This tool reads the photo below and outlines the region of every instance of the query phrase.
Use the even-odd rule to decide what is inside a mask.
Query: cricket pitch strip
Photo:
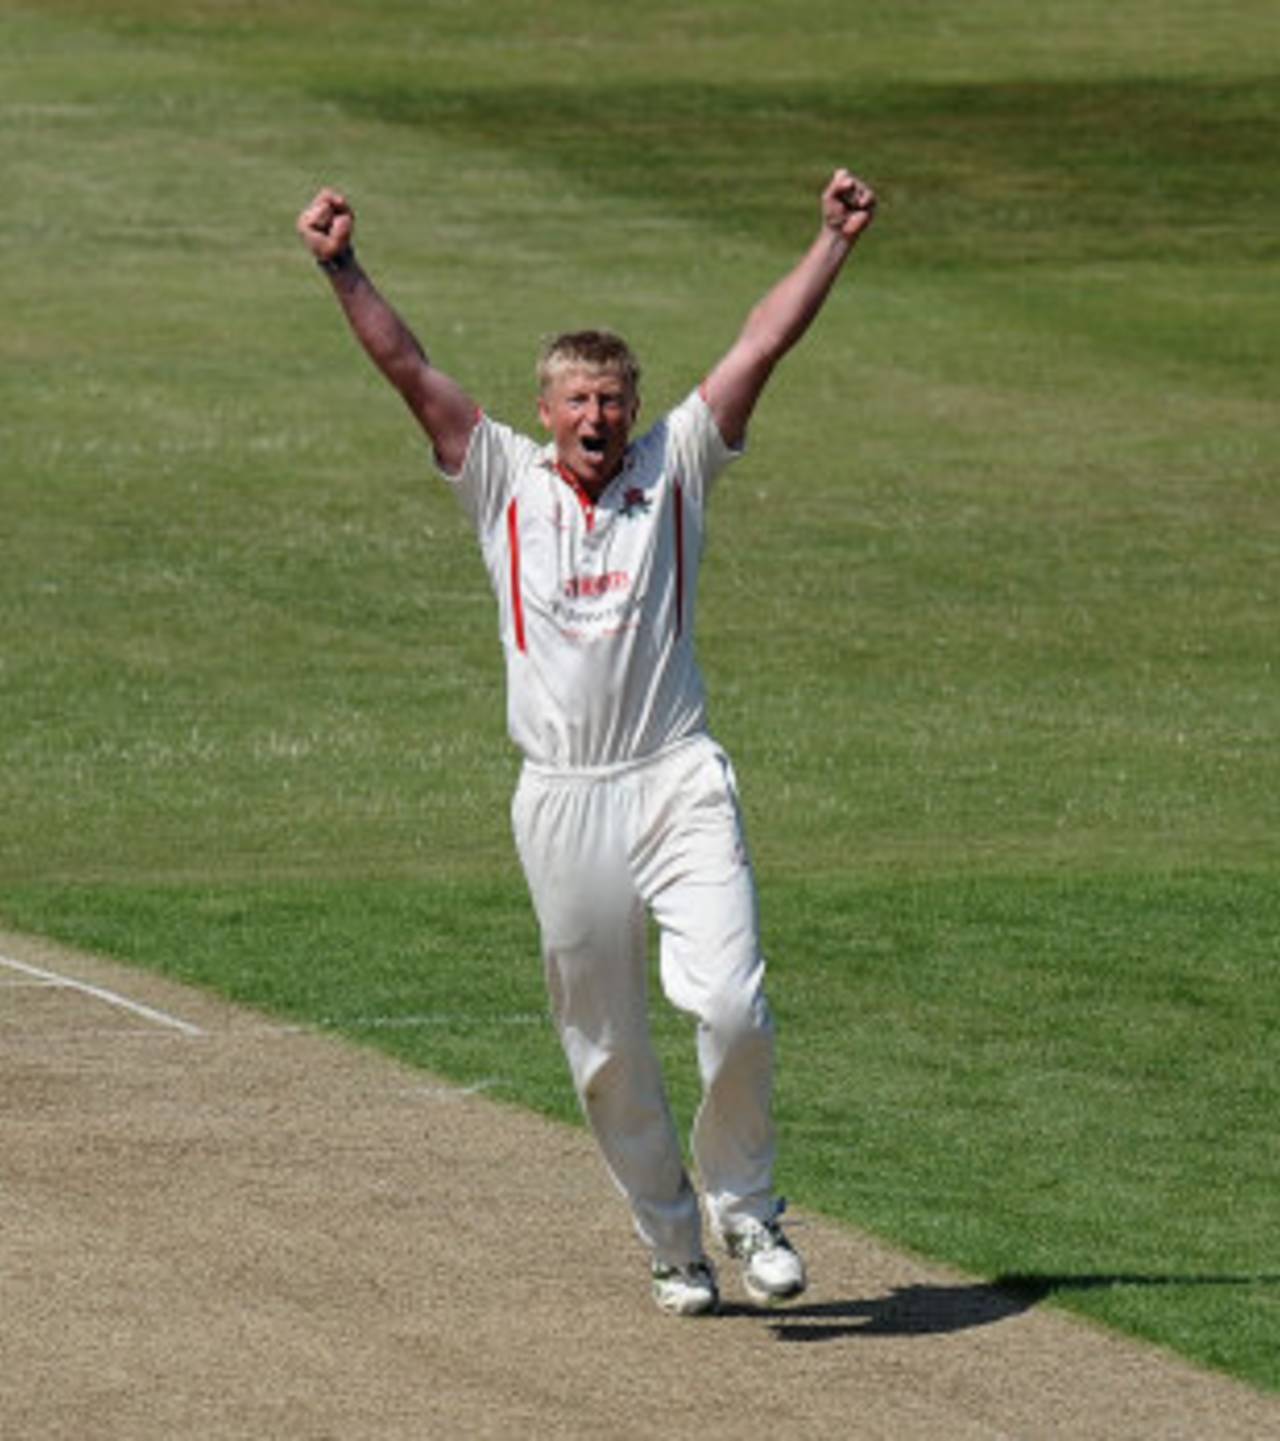
[[[150,974],[0,932],[0,1418],[12,1441],[172,1441],[175,1437],[358,1441],[440,1438],[804,1438],[914,1441],[1070,1438],[1074,1441],[1257,1441],[1280,1434],[1280,1400],[1039,1305],[1035,1295],[1002,1291],[897,1253],[860,1233],[799,1211],[788,1218],[811,1271],[811,1290],[794,1308],[766,1314],[746,1306],[728,1265],[720,1267],[727,1306],[718,1318],[664,1317],[649,1301],[645,1262],[589,1138],[334,1038],[282,1025]]]

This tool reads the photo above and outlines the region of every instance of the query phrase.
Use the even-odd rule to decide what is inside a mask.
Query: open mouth
[[[581,443],[583,449],[588,453],[594,455],[604,455],[606,448],[606,441],[604,437],[589,436],[582,438]]]

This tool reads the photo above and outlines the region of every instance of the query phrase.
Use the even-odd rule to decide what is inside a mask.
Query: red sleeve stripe
[[[522,594],[518,504],[514,497],[509,504],[507,513],[510,571],[511,602],[515,641],[518,651],[527,653],[525,626]]]

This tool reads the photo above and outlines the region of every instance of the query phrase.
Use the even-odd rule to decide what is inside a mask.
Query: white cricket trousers
[[[645,761],[601,771],[555,771],[526,763],[512,806],[516,841],[540,925],[550,1005],[581,1105],[615,1183],[630,1204],[638,1236],[662,1264],[683,1265],[704,1255],[697,1198],[687,1174],[650,1034],[647,991],[646,913],[659,925],[661,987],[672,1004],[696,1017],[702,1096],[690,1142],[713,1230],[725,1230],[738,1218],[767,1219],[773,1212],[774,1133],[771,1118],[773,1026],[763,987],[756,894],[731,765],[718,744],[701,734]]]

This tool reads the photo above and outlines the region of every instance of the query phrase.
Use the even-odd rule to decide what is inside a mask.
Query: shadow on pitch
[[[777,1341],[792,1343],[812,1343],[852,1338],[931,1336],[996,1324],[1025,1313],[1046,1299],[1061,1293],[1121,1287],[1218,1287],[1280,1284],[1280,1275],[1246,1275],[1166,1276],[1134,1273],[1064,1274],[1008,1273],[989,1282],[948,1285],[919,1284],[896,1288],[890,1296],[794,1305],[768,1317]],[[727,1304],[721,1314],[760,1317],[762,1313],[750,1307]]]

